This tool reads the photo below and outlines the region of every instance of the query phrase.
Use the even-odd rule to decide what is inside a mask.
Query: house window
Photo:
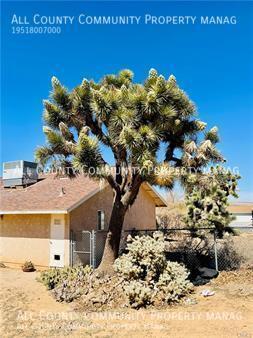
[[[98,230],[104,230],[105,228],[105,215],[104,211],[100,210],[99,209],[97,214],[98,220]]]

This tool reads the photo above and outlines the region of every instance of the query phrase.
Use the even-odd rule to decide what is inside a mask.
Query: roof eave
[[[103,187],[95,189],[89,194],[85,196],[77,202],[67,209],[61,210],[20,210],[6,211],[0,210],[0,215],[9,214],[68,214],[86,201],[108,186],[106,183]],[[149,183],[145,182],[145,188],[146,190],[151,196],[154,200],[156,205],[156,207],[166,207],[167,205],[166,201],[164,199]]]
[[[145,181],[145,185],[146,189],[150,194],[154,200],[156,205],[156,207],[167,207],[167,203],[163,197],[157,192],[155,188],[153,188],[153,186],[146,182]]]
[[[89,199],[94,196],[99,192],[103,190],[104,188],[108,186],[108,184],[104,185],[104,186],[100,188],[100,187],[94,190],[88,194],[84,196],[84,197],[67,209],[67,211],[68,213],[72,211],[78,207]]]
[[[0,215],[12,215],[21,214],[66,214],[69,212],[66,210],[22,210],[4,211],[0,210]]]

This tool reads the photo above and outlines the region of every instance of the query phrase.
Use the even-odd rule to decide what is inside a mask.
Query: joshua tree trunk
[[[125,217],[128,207],[132,205],[138,193],[141,184],[141,180],[142,179],[138,178],[127,192],[123,193],[122,191],[115,192],[115,196],[112,210],[109,225],[108,231],[105,243],[104,251],[102,259],[100,264],[98,268],[98,271],[104,274],[113,274],[113,264],[118,255],[119,248],[122,230]]]
[[[99,271],[106,273],[113,273],[113,262],[118,256],[121,234],[125,216],[127,210],[118,197],[116,197],[114,203],[111,214],[108,231],[105,243],[104,251],[101,263],[99,267]]]

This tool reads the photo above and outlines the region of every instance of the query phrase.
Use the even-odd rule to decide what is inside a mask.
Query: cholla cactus
[[[187,279],[189,274],[185,268],[185,267],[175,262],[168,262],[166,268],[160,276],[156,286],[160,292],[162,299],[169,303],[174,301],[178,301],[182,295],[186,294],[192,287],[191,283]]]
[[[152,300],[152,290],[151,288],[146,286],[144,282],[136,281],[135,280],[130,282],[125,286],[125,291],[129,299],[129,304],[134,308],[138,308],[151,304]]]
[[[164,238],[162,232],[155,232],[152,237],[150,236],[136,236],[135,238],[129,237],[127,247],[128,253],[123,255],[115,261],[114,268],[119,275],[124,279],[124,289],[128,297],[130,306],[137,308],[151,304],[157,300],[155,299],[160,299],[164,302],[168,303],[177,301],[191,290],[191,284],[187,279],[188,273],[184,266],[173,262],[167,262],[164,253]]]

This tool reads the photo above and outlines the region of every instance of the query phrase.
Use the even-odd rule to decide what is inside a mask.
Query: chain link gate
[[[78,264],[85,265],[89,265],[93,267],[94,269],[96,266],[96,235],[94,230],[90,231],[82,230],[84,231],[71,232],[71,247],[70,254],[71,266],[78,265]]]

